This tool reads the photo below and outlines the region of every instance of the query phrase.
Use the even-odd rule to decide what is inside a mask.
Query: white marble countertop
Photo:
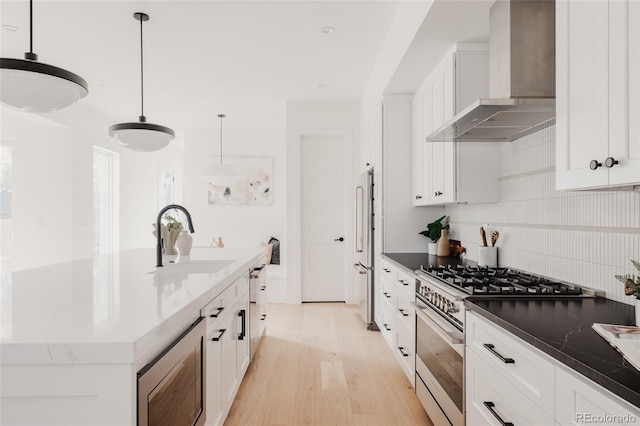
[[[2,294],[0,318],[0,365],[103,364],[144,364],[196,320],[204,306],[251,267],[259,263],[266,253],[264,248],[233,249],[204,248],[192,250],[190,257],[165,256],[163,268],[155,268],[155,249],[139,249],[16,272],[12,273],[10,289]]]

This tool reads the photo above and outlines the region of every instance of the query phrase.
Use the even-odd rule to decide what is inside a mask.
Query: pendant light
[[[144,91],[143,36],[142,23],[149,20],[149,16],[145,13],[137,12],[132,16],[140,22],[140,30],[141,98],[141,114],[138,122],[130,122],[113,125],[109,127],[109,135],[117,139],[122,146],[137,151],[144,152],[155,151],[166,147],[175,136],[174,131],[167,127],[155,124],[147,123],[144,114]]]
[[[223,142],[222,121],[226,116],[223,114],[217,114],[218,118],[220,118],[220,151],[219,164],[213,164],[199,177],[202,179],[211,182],[213,177],[219,183],[221,179],[228,178],[232,178],[236,176],[238,171],[238,166],[231,164],[223,164]]]
[[[88,95],[88,84],[83,78],[67,70],[39,62],[37,54],[33,53],[33,0],[29,0],[29,36],[30,42],[29,51],[24,54],[25,59],[0,58],[0,102],[5,105],[24,112],[51,112],[66,108]]]

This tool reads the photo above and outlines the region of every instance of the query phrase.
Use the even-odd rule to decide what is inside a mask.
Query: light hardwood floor
[[[414,391],[380,332],[367,331],[355,305],[336,303],[319,303],[298,305],[270,304],[267,308],[267,331],[249,368],[224,425],[432,425],[417,398]]]

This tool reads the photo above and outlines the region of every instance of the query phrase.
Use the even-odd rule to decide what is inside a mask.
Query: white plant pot
[[[428,254],[431,255],[437,255],[437,249],[438,245],[437,242],[435,243],[428,243]]]

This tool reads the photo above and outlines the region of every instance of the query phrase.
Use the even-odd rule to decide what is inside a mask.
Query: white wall
[[[490,230],[498,229],[501,234],[498,241],[500,266],[509,266],[605,291],[607,298],[631,304],[633,299],[623,294],[623,285],[614,278],[615,274],[636,273],[629,259],[640,260],[640,193],[628,192],[559,192],[555,190],[555,126],[511,143],[500,143],[499,203],[449,206],[444,210],[450,217],[451,237],[462,240],[470,259],[477,260],[477,247],[480,243],[479,227],[488,223]]]
[[[282,104],[280,121],[271,123],[269,129],[258,129],[229,115],[223,119],[222,127],[223,159],[232,156],[255,157],[272,156],[273,173],[272,205],[208,205],[208,182],[200,177],[212,164],[219,161],[220,145],[219,119],[215,117],[216,123],[212,123],[213,129],[190,129],[185,132],[184,205],[191,212],[195,227],[194,246],[209,246],[213,238],[222,237],[225,247],[239,247],[256,246],[272,237],[279,239],[283,248],[281,255],[281,266],[273,265],[268,267],[269,302],[284,302],[286,295],[286,276],[284,269],[287,263],[286,250],[288,244],[286,230],[286,221],[287,191],[285,109]]]
[[[177,139],[167,149],[153,153],[138,153],[123,149],[108,135],[107,128],[115,122],[81,105],[75,105],[64,111],[42,115],[19,113],[2,106],[2,120],[1,137],[3,141],[11,141],[13,148],[13,225],[14,229],[12,271],[91,256],[93,243],[92,183],[93,175],[93,146],[97,145],[119,153],[120,169],[120,250],[140,247],[152,247],[156,244],[151,232],[158,210],[158,185],[159,167],[174,167],[180,169],[182,162],[181,142]],[[151,267],[155,259],[149,259]]]

